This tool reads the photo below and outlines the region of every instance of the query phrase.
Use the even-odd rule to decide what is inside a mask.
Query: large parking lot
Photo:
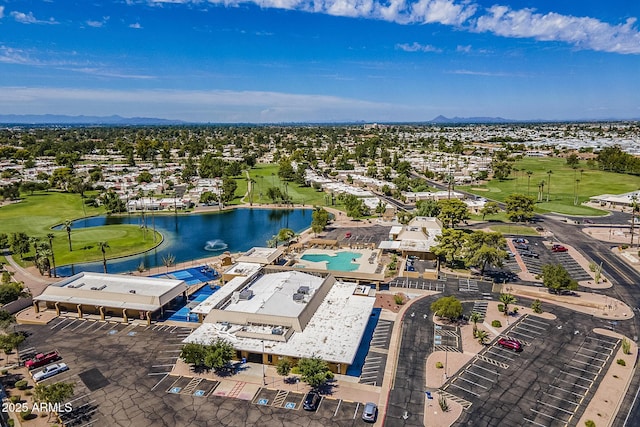
[[[220,397],[221,385],[216,381],[174,376],[169,374],[180,354],[181,342],[190,332],[190,328],[158,324],[152,326],[59,318],[43,326],[21,324],[18,328],[29,335],[21,348],[39,351],[58,350],[70,369],[50,379],[44,383],[63,381],[75,383],[75,394],[71,400],[73,410],[62,417],[69,425],[141,427],[146,426],[242,425],[284,426],[296,425],[315,426],[356,426],[365,425],[361,418],[364,404],[325,397],[316,412],[305,411],[299,406],[303,396],[302,383],[300,392],[284,392],[262,389],[256,394],[258,387],[250,391],[250,396]],[[386,340],[381,333],[376,339],[376,345],[386,346]],[[245,392],[250,387],[238,387],[238,391]],[[268,393],[269,397],[262,397],[259,393]]]
[[[521,244],[522,247],[528,247],[528,250],[515,248],[530,273],[537,275],[542,273],[542,266],[549,264],[559,264],[564,267],[572,278],[577,281],[590,280],[591,276],[573,258],[569,252],[552,252],[550,248],[543,243],[544,239],[540,237],[528,237],[526,244]],[[527,256],[530,252],[536,253],[537,257]]]

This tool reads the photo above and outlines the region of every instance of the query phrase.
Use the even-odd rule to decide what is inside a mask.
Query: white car
[[[51,377],[65,371],[69,369],[65,363],[54,364],[50,365],[39,371],[33,374],[33,380],[37,382]]]

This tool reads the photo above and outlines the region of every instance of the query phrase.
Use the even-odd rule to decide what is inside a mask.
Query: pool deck
[[[379,250],[363,249],[348,249],[336,250],[312,248],[304,251],[297,258],[295,265],[299,268],[307,268],[319,270],[327,270],[327,261],[315,262],[301,259],[301,256],[308,255],[323,255],[334,256],[339,252],[351,252],[361,254],[361,257],[352,260],[352,264],[355,264],[359,267],[351,272],[374,274],[378,265]],[[370,258],[373,262],[369,262]]]

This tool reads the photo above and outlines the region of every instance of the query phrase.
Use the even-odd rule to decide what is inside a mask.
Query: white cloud
[[[499,6],[495,5],[488,9],[488,13],[478,18],[474,30],[481,32],[490,32],[504,37],[531,38],[542,41],[557,41],[569,43],[579,48],[625,54],[640,54],[640,34],[635,26],[636,18],[628,18],[624,24],[613,25],[588,17],[578,17],[563,15],[551,12],[545,14],[537,13],[532,9],[513,10],[506,6]]]
[[[532,9],[513,10],[508,6],[496,5],[484,10],[473,0],[136,0],[127,0],[127,4],[142,3],[161,6],[166,3],[195,4],[209,3],[229,7],[252,3],[264,8],[272,8],[302,11],[348,17],[382,20],[402,24],[430,24],[435,23],[473,32],[489,32],[500,36],[512,38],[530,38],[541,41],[556,41],[566,43],[584,49],[625,54],[640,54],[640,33],[636,26],[636,18],[628,18],[624,23],[610,24],[591,17],[577,17],[550,12],[545,14],[537,13]]]
[[[463,46],[462,45],[458,45],[456,49],[457,52],[466,53],[470,53],[472,48],[471,45],[467,45]]]
[[[98,21],[92,20],[87,20],[86,23],[88,26],[96,28],[100,28],[104,26],[108,21],[109,20],[109,16],[105,16],[102,20]]]
[[[25,24],[57,24],[53,17],[48,20],[40,20],[35,17],[32,12],[26,13],[21,12],[17,11],[13,11],[9,14],[16,20],[14,21]]]
[[[133,23],[129,25],[129,28],[136,29],[141,29],[142,27],[140,23],[136,22],[137,23]]]
[[[14,49],[3,45],[0,48],[0,63],[21,64],[29,64],[33,65],[36,63],[23,51],[18,49]]]
[[[443,50],[431,45],[423,45],[417,42],[414,42],[410,44],[406,43],[400,44],[396,44],[396,49],[402,50],[408,52],[434,52],[439,53]]]
[[[4,11],[5,7],[4,6],[0,6],[0,19],[4,17]]]

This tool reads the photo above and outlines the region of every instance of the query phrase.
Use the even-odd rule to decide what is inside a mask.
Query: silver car
[[[365,405],[362,417],[363,420],[369,422],[375,422],[377,417],[377,413],[378,409],[376,404],[371,402],[369,402],[365,404]]]
[[[37,382],[51,377],[65,371],[69,369],[65,363],[54,364],[50,365],[39,371],[33,374],[33,380]]]

